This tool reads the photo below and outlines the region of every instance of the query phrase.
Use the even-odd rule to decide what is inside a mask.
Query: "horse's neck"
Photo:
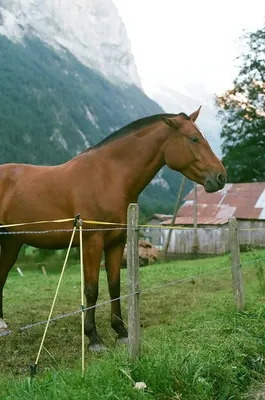
[[[150,182],[165,163],[163,153],[163,145],[165,141],[165,134],[157,130],[152,132],[151,130],[142,136],[130,135],[107,145],[97,150],[99,158],[103,157],[109,164],[109,174],[113,173],[115,180],[120,180],[120,182],[123,186],[130,199],[136,199],[140,193]]]

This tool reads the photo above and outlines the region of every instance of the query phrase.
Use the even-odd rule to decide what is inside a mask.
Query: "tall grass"
[[[160,399],[203,400],[250,399],[249,391],[251,387],[263,382],[265,370],[265,331],[264,326],[265,312],[264,261],[254,261],[265,256],[264,252],[252,252],[243,256],[243,272],[247,302],[247,309],[241,313],[236,312],[233,301],[230,271],[222,269],[229,264],[228,257],[203,260],[161,264],[141,269],[141,287],[145,288],[167,281],[208,272],[213,274],[186,281],[178,285],[144,293],[141,297],[141,356],[134,364],[129,361],[126,347],[115,346],[115,336],[109,326],[109,307],[97,310],[97,318],[100,331],[109,349],[103,354],[86,354],[86,372],[83,380],[81,376],[80,359],[80,317],[73,317],[54,324],[49,328],[45,345],[52,357],[45,350],[42,354],[37,376],[30,383],[28,365],[35,357],[44,327],[38,327],[22,334],[15,334],[0,341],[0,399],[81,399]],[[24,279],[13,272],[6,291],[7,312],[8,318],[18,325],[47,316],[58,274],[51,274],[45,278],[34,271],[28,271]],[[67,271],[55,314],[77,307],[78,302],[79,286],[78,269],[74,267]],[[105,276],[103,282],[100,301],[108,298],[105,283]],[[139,390],[134,388],[136,382],[145,382],[147,389]],[[126,293],[126,271],[122,271],[123,293]],[[23,287],[24,302],[18,298],[18,292]]]

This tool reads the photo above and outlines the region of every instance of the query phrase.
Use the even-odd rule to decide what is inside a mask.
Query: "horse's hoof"
[[[7,330],[7,328],[8,328],[6,323],[5,322],[1,317],[0,319],[0,330]]]
[[[10,334],[11,332],[12,331],[1,329],[0,330],[0,337],[6,336]]]
[[[117,338],[117,343],[120,344],[128,344],[128,337],[120,337],[122,338]]]
[[[11,332],[8,329],[8,327],[4,320],[1,317],[0,319],[0,337],[3,336],[5,336],[9,334]]]
[[[107,350],[107,348],[102,344],[95,344],[93,345],[89,345],[88,347],[89,351],[94,352],[102,352]]]

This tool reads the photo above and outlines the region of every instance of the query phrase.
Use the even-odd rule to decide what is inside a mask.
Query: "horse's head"
[[[162,120],[171,129],[169,140],[166,141],[164,151],[165,162],[171,169],[179,171],[192,180],[203,185],[206,192],[214,192],[223,188],[226,182],[226,170],[221,162],[214,153],[205,137],[195,124],[195,122],[200,112],[200,108],[189,116],[183,113],[181,113],[172,118],[163,117]]]

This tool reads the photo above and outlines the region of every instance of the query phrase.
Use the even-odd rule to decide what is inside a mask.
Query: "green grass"
[[[51,324],[38,365],[38,373],[31,385],[29,379],[29,364],[35,360],[45,325],[35,327],[22,333],[16,333],[0,339],[0,399],[150,399],[179,399],[184,400],[243,399],[252,387],[262,382],[265,371],[265,331],[264,327],[265,307],[265,280],[263,275],[264,261],[254,262],[260,258],[265,258],[265,251],[253,251],[242,254],[243,272],[247,304],[245,312],[239,313],[235,310],[231,286],[231,273],[229,269],[230,260],[228,256],[189,261],[179,261],[145,267],[140,270],[141,289],[145,289],[175,280],[187,279],[180,283],[141,293],[141,356],[134,364],[129,361],[126,346],[116,346],[114,333],[110,327],[109,321],[110,311],[108,304],[97,309],[97,319],[98,327],[108,349],[104,354],[91,354],[86,350],[86,372],[83,380],[80,371],[81,349],[80,314]],[[44,277],[39,269],[23,266],[25,277],[20,277],[15,269],[11,272],[5,288],[5,317],[11,329],[47,318],[58,279],[59,265],[48,269],[48,276]],[[78,309],[80,302],[79,266],[76,264],[67,269],[55,308],[55,315]],[[105,272],[101,270],[99,303],[108,299]],[[143,391],[134,390],[134,382],[144,381],[148,387]],[[126,294],[126,270],[122,270],[122,294]],[[123,312],[126,322],[127,302],[122,300]]]

